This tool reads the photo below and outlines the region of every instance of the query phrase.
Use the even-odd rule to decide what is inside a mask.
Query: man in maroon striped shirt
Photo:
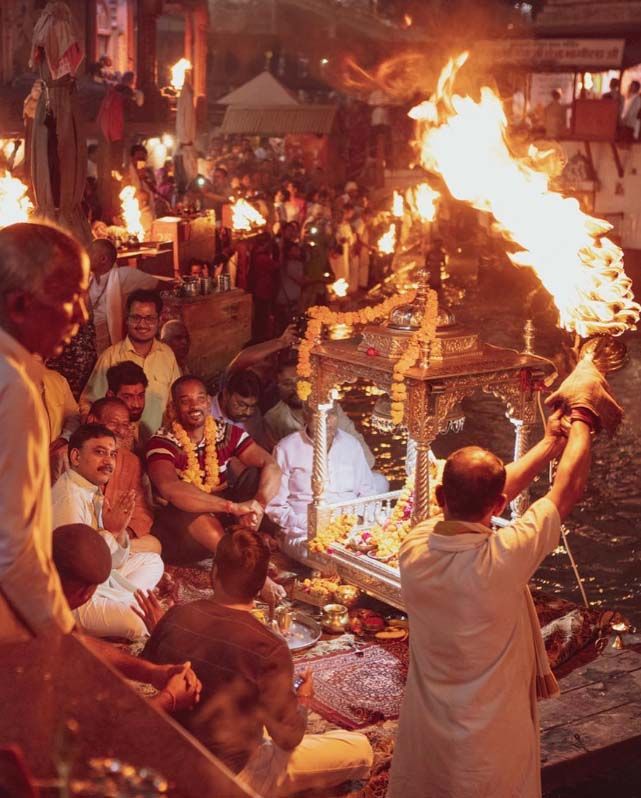
[[[157,514],[153,532],[162,542],[164,559],[169,562],[195,562],[211,556],[230,521],[256,530],[261,523],[265,507],[276,493],[280,484],[280,470],[271,455],[255,443],[243,429],[223,421],[210,420],[210,399],[203,381],[191,376],[183,376],[172,385],[172,400],[176,423],[161,429],[149,441],[146,448],[148,473],[156,494],[165,504]],[[232,489],[227,486],[227,467],[232,456],[245,466],[245,470]],[[213,448],[218,470],[217,485],[212,473]],[[190,463],[190,453],[196,456],[199,474]]]

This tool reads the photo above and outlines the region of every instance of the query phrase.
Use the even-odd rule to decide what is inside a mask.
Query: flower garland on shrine
[[[320,337],[324,326],[339,324],[351,326],[355,324],[366,324],[387,317],[392,310],[399,305],[412,301],[414,294],[410,293],[390,297],[379,304],[375,306],[347,312],[335,312],[324,306],[314,306],[308,309],[307,314],[309,319],[304,339],[300,343],[298,359],[297,372],[299,379],[297,387],[298,395],[302,401],[306,401],[311,394],[312,386],[309,380],[311,373],[311,351],[316,342]]]
[[[384,521],[377,523],[370,529],[360,533],[361,543],[365,549],[376,550],[371,554],[377,559],[384,561],[397,557],[401,544],[411,529],[411,517],[413,505],[414,475],[409,475],[390,515]],[[317,532],[316,536],[309,541],[309,546],[312,551],[321,552],[327,552],[336,541],[346,541],[357,522],[357,515],[338,516],[334,518]]]
[[[430,289],[427,294],[424,312],[420,328],[412,336],[407,347],[399,359],[394,365],[392,383],[390,395],[391,401],[391,421],[396,425],[402,424],[404,419],[404,406],[407,396],[407,389],[405,383],[405,377],[407,373],[415,364],[419,356],[421,344],[428,345],[433,341],[436,335],[438,316],[438,297],[436,291]]]
[[[414,501],[414,474],[408,476],[408,477],[391,514],[382,524],[375,524],[370,533],[370,539],[376,546],[376,559],[385,560],[397,557],[402,543],[409,533],[412,527],[411,518]]]
[[[172,424],[172,430],[187,458],[187,466],[180,474],[180,479],[209,494],[220,484],[220,473],[216,445],[218,433],[218,427],[213,417],[207,416],[205,421],[204,436],[205,443],[204,472],[200,467],[197,452],[197,446],[191,440],[185,429],[176,420]]]
[[[329,523],[319,530],[315,536],[309,540],[309,548],[311,551],[322,552],[328,551],[332,544],[341,539],[346,537],[353,528],[357,521],[356,515],[342,515],[332,519]]]

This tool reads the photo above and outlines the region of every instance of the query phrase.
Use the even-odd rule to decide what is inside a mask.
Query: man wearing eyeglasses
[[[142,368],[148,379],[145,401],[145,407],[140,420],[140,437],[144,444],[162,425],[163,415],[169,398],[171,385],[181,376],[172,348],[156,339],[163,302],[155,291],[137,290],[129,295],[126,305],[126,324],[127,334],[124,340],[107,348],[99,358],[80,399],[81,414],[86,415],[92,403],[106,394],[108,389],[107,372],[110,367],[126,360],[132,361]]]

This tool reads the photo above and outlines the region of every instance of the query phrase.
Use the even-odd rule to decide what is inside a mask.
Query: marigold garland
[[[333,519],[316,533],[315,537],[310,539],[308,544],[311,551],[324,552],[328,550],[333,543],[347,536],[356,523],[357,519],[356,515],[342,515]]]
[[[307,314],[309,319],[304,339],[300,342],[298,358],[297,372],[299,379],[297,389],[299,397],[305,402],[311,393],[312,388],[309,378],[311,374],[311,350],[320,338],[324,326],[343,324],[351,326],[358,324],[366,324],[387,317],[396,306],[412,301],[415,293],[411,292],[388,298],[376,306],[363,308],[359,310],[347,312],[335,312],[324,306],[314,306],[308,309]]]
[[[323,327],[336,324],[364,324],[387,317],[392,310],[399,305],[411,302],[416,294],[411,293],[391,297],[376,306],[349,312],[335,312],[324,306],[314,306],[308,310],[309,320],[304,338],[299,347],[297,373],[299,378],[297,392],[302,401],[306,401],[311,394],[312,386],[309,380],[312,371],[311,364],[311,350],[321,337]],[[421,345],[429,344],[435,338],[438,318],[438,297],[434,290],[428,289],[425,308],[420,328],[412,336],[404,352],[394,366],[390,396],[391,400],[391,418],[395,425],[402,424],[404,419],[404,407],[407,396],[405,381],[406,374],[415,364],[419,356]]]
[[[407,389],[405,383],[405,377],[407,373],[415,364],[419,356],[421,344],[427,345],[435,339],[438,317],[438,297],[436,292],[430,289],[427,294],[425,308],[420,328],[411,337],[407,347],[393,368],[393,377],[390,395],[391,401],[391,418],[394,424],[402,424],[404,417],[404,405],[407,395]]]
[[[197,447],[191,440],[185,429],[175,420],[172,424],[172,430],[187,458],[187,468],[180,472],[180,478],[184,481],[192,484],[200,490],[210,494],[219,485],[220,475],[216,444],[218,430],[216,422],[213,417],[207,416],[204,429],[205,451],[204,473],[200,467],[197,454]]]

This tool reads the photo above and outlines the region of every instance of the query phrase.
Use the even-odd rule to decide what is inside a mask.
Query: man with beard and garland
[[[238,523],[253,529],[258,529],[264,514],[264,508],[277,493],[280,483],[280,470],[272,456],[254,442],[244,430],[234,424],[215,419],[210,413],[211,401],[204,383],[198,378],[187,375],[176,380],[172,387],[172,405],[175,421],[151,438],[146,449],[148,473],[157,497],[165,505],[158,510],[152,533],[161,540],[165,561],[179,563],[197,562],[212,556],[227,527]],[[245,468],[231,489],[228,485],[228,463],[234,456]],[[268,579],[265,592],[267,599],[274,601],[284,595],[284,591]]]

